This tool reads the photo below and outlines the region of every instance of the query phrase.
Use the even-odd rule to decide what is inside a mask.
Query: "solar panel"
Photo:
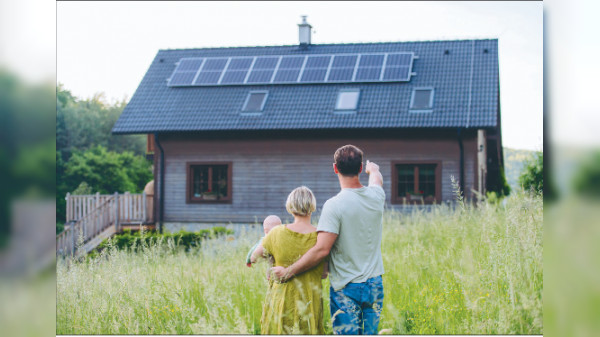
[[[180,72],[173,74],[168,84],[172,86],[191,85],[193,80],[195,76],[195,72]]]
[[[176,71],[181,72],[185,72],[190,71],[197,72],[197,71],[202,64],[202,63],[204,59],[199,58],[201,59],[184,59],[180,60],[179,64]]]
[[[302,69],[302,65],[304,64],[305,56],[282,56],[278,69],[273,80],[274,83],[296,83]]]
[[[356,74],[354,81],[378,81],[380,78],[384,63],[385,55],[377,54],[363,54],[360,58]]]
[[[342,82],[351,81],[352,79],[358,58],[358,55],[335,55],[328,75],[327,82]]]
[[[257,57],[254,65],[253,69],[275,69],[276,66],[278,61],[279,57]]]
[[[266,83],[270,83],[276,68],[279,61],[279,56],[274,57],[256,57],[254,64],[246,81],[246,83],[258,84],[260,83],[264,84]]]
[[[217,59],[213,59],[207,58],[202,70],[203,71],[222,71],[227,63],[227,59],[221,59],[223,58]]]
[[[304,62],[305,56],[283,56],[280,65],[280,69],[301,69],[302,65]]]
[[[274,69],[266,70],[258,70],[254,69],[250,74],[246,82],[247,83],[270,83],[272,75],[273,75]]]
[[[404,53],[406,54],[389,54],[386,61],[386,67],[389,66],[408,66],[412,59],[412,54]]]
[[[303,73],[302,77],[300,81],[303,82],[320,82],[324,81],[327,71],[326,67],[325,69],[305,69]]]
[[[355,80],[353,81],[378,81],[380,78],[382,67],[366,67],[360,68],[360,66],[357,70]]]
[[[362,54],[359,63],[359,68],[364,67],[382,67],[385,55],[377,54],[376,55],[370,54]]]
[[[253,62],[253,58],[231,58],[229,62],[226,67],[225,71],[219,83],[222,84],[243,84],[245,80],[247,74]]]
[[[201,66],[204,61],[204,58],[184,58],[179,61],[174,72],[169,80],[169,86],[185,86],[192,85],[193,80],[198,70]]]
[[[280,68],[277,72],[274,79],[274,83],[296,83],[301,70],[300,68],[296,69],[282,69]]]
[[[332,68],[330,71],[327,81],[328,82],[338,82],[336,81],[344,82],[351,81],[353,76],[354,70],[354,68]]]
[[[232,58],[229,64],[227,69],[230,70],[243,70],[247,71],[250,67],[252,64],[253,58],[240,58],[236,59]]]
[[[412,54],[405,53],[403,54],[391,54],[387,56],[385,70],[383,76],[383,81],[390,81],[394,80],[407,81],[410,79],[410,72],[412,64]]]
[[[223,84],[243,84],[247,74],[247,70],[241,71],[233,71],[227,70],[229,71],[226,71],[222,78],[220,83]]]
[[[238,85],[243,84],[312,83],[335,83],[409,81],[411,77],[414,54],[410,52],[391,52],[389,53],[357,53],[326,55],[281,55],[230,57],[182,58],[178,63],[168,83],[169,86]]]
[[[306,68],[310,69],[311,68],[328,68],[330,62],[331,56],[308,56],[305,67]]]
[[[300,82],[323,82],[327,74],[329,66],[331,62],[332,55],[328,55],[326,56],[308,56],[304,66],[304,70],[301,76]]]
[[[407,67],[387,67],[384,73],[383,80],[403,80],[409,77],[409,68]]]
[[[196,84],[205,84],[203,85],[212,84],[217,84],[221,75],[221,72],[214,72],[204,71],[206,72],[201,72],[196,79],[197,80],[193,83]]]
[[[358,56],[359,55],[335,55],[334,58],[332,65],[333,68],[344,68],[348,67],[353,68],[355,67]]]

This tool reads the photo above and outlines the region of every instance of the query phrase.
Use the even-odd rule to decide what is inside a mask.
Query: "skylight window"
[[[433,108],[433,103],[434,89],[430,87],[426,88],[415,88],[413,91],[410,104],[410,110],[413,112],[431,112]]]
[[[242,111],[245,112],[262,112],[265,104],[268,93],[267,91],[253,91],[249,93],[243,108]]]
[[[335,110],[356,111],[360,94],[360,89],[342,89],[338,94]]]

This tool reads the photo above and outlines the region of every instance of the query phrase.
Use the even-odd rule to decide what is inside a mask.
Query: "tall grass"
[[[459,202],[459,207],[437,206],[430,211],[417,210],[408,215],[388,211],[385,216],[382,249],[385,269],[384,280],[385,300],[379,329],[389,329],[396,334],[542,334],[542,197],[519,193],[506,199],[505,205],[481,203],[477,207]],[[207,241],[199,248],[186,252],[171,241],[161,241],[157,244],[134,251],[108,248],[99,255],[84,262],[59,261],[57,267],[57,334],[251,334],[260,332],[260,318],[267,285],[265,277],[266,264],[251,268],[245,266],[245,254],[258,238],[258,232]],[[328,284],[324,281],[324,309],[326,332],[331,333],[329,314]]]

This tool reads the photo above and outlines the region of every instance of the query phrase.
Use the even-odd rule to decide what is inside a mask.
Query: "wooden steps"
[[[148,197],[145,193],[139,194],[132,194],[125,192],[124,194],[102,195],[98,193],[94,195],[67,195],[66,219],[68,224],[63,232],[58,235],[56,243],[57,255],[79,255],[88,253],[95,248],[104,240],[126,228],[134,230],[149,230],[155,226],[148,226],[148,203]]]
[[[101,242],[117,233],[114,225],[108,227],[103,231],[99,234],[83,245],[82,250],[83,252],[87,254],[88,253],[97,247]]]

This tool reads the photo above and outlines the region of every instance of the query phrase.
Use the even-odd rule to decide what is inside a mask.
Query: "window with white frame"
[[[343,89],[339,91],[337,99],[336,106],[335,110],[348,111],[354,111],[357,109],[360,93],[360,89]]]
[[[410,105],[410,110],[423,111],[430,111],[433,109],[433,105],[434,89],[430,87],[426,88],[415,88],[412,93]]]
[[[244,104],[242,111],[245,112],[262,112],[268,95],[268,91],[251,91],[248,95]]]

